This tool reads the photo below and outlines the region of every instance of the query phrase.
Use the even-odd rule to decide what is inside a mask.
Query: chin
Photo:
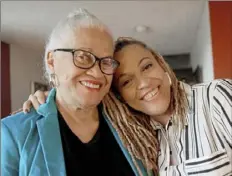
[[[85,109],[94,108],[98,106],[99,104],[99,102],[83,102],[78,105],[80,109]]]
[[[167,106],[162,106],[150,105],[152,106],[148,107],[147,108],[142,110],[142,112],[143,112],[148,115],[153,116],[155,116],[165,114],[166,110],[167,112],[168,106],[166,107]]]
[[[158,110],[159,111],[152,109],[154,110],[146,110],[148,109],[142,111],[142,112],[147,115],[152,116],[156,116],[161,114],[166,111],[162,111]]]
[[[84,95],[80,96],[81,95],[77,96],[82,98],[78,98],[76,101],[76,102],[80,107],[82,109],[93,107],[95,107],[99,105],[101,103],[102,99],[99,97],[93,96],[89,97],[91,96],[82,96]]]
[[[86,101],[85,100],[84,104],[94,105],[96,105],[100,104],[101,100],[100,99],[92,98],[94,97],[90,98]]]

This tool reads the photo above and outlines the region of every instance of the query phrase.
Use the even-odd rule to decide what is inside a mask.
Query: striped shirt
[[[158,162],[161,176],[181,176],[188,175],[211,176],[227,176],[232,175],[232,80],[225,79],[223,80],[215,80],[208,84],[199,84],[192,86],[184,84],[185,89],[187,94],[190,107],[186,118],[185,119],[185,124],[184,128],[180,128],[172,123],[172,119],[165,127],[155,121],[154,127],[157,132],[157,136],[160,146]]]

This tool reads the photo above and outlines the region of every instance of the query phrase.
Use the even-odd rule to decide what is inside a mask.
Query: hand
[[[49,93],[49,91],[44,92],[39,90],[38,91],[37,90],[33,96],[32,93],[29,97],[29,98],[25,103],[24,101],[23,107],[23,111],[25,114],[29,112],[31,107],[33,106],[36,110],[37,110],[40,105],[45,103],[47,97]]]
[[[23,108],[21,108],[17,110],[10,113],[10,115],[13,115],[22,111],[23,111]]]

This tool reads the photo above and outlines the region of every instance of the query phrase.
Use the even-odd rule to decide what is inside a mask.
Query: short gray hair
[[[112,35],[110,31],[107,26],[103,23],[94,15],[90,13],[85,9],[79,8],[79,9],[75,11],[70,13],[67,17],[59,21],[55,28],[52,31],[46,45],[45,50],[44,64],[45,74],[45,78],[49,79],[49,74],[51,73],[48,67],[47,66],[46,61],[48,54],[48,52],[57,48],[72,48],[75,44],[76,40],[75,35],[76,29],[81,28],[96,28],[100,30],[108,32],[112,37]]]

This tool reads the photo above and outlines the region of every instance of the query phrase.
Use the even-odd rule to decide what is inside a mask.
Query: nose
[[[148,87],[149,86],[149,82],[148,79],[147,79],[143,77],[139,77],[138,79],[137,77],[137,90],[141,90]]]
[[[99,62],[96,62],[94,66],[92,68],[88,69],[86,73],[90,75],[95,77],[96,78],[104,77],[103,76],[103,74],[99,66]]]

